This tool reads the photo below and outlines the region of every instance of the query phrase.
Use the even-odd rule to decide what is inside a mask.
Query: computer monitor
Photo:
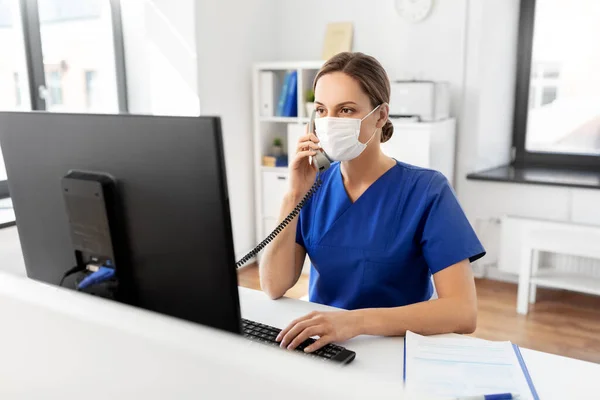
[[[106,173],[114,176],[124,213],[124,221],[131,261],[126,275],[131,280],[125,285],[132,305],[236,333],[241,333],[241,321],[220,122],[218,117],[176,117],[129,115],[100,115],[30,112],[26,113],[0,113],[0,143],[4,157],[27,274],[30,278],[57,285],[64,272],[76,264],[61,183],[62,178],[72,169]]]

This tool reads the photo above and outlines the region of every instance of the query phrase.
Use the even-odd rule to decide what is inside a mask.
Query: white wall
[[[466,49],[464,74],[465,78],[462,90],[462,105],[460,117],[460,128],[457,162],[459,177],[457,184],[459,195],[463,199],[462,192],[465,186],[467,173],[508,164],[510,160],[510,149],[512,141],[512,124],[516,67],[516,58],[519,6],[519,0],[488,0],[484,1],[470,1],[467,22]]]
[[[457,115],[459,110],[464,66],[464,41],[467,0],[451,0],[437,1],[431,15],[424,21],[418,24],[409,23],[399,16],[395,9],[395,0],[366,1],[362,0],[304,0],[280,2],[277,36],[280,56],[284,60],[309,60],[320,59],[326,26],[328,22],[347,21],[354,23],[354,32],[353,50],[367,53],[378,59],[386,69],[391,80],[417,78],[443,80],[449,81],[452,87],[453,107],[452,114]]]
[[[134,113],[164,115],[199,115],[199,109],[197,73],[198,69],[196,52],[195,17],[196,2],[192,0],[177,0],[177,7],[173,6],[173,2],[166,0],[121,0],[129,112]]]
[[[276,7],[278,0],[221,0],[199,2],[196,7],[197,51],[199,58],[197,77],[200,100],[203,115],[219,115],[222,123],[235,249],[237,258],[253,248],[255,243],[253,152],[251,67],[254,62],[277,60],[276,37],[279,33],[274,23],[278,16]]]

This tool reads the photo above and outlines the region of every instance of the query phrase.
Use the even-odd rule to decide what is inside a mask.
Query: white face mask
[[[379,105],[362,119],[354,118],[324,117],[315,119],[315,129],[320,141],[321,146],[327,155],[334,161],[349,161],[359,156],[366,148],[368,144],[375,135],[376,130],[366,143],[361,143],[359,140],[361,122],[381,106]]]

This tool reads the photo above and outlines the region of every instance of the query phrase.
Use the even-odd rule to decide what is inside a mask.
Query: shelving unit
[[[255,181],[255,231],[257,243],[261,241],[276,227],[282,199],[287,190],[288,180],[288,167],[267,167],[262,165],[262,157],[268,154],[274,139],[279,137],[282,141],[284,150],[288,155],[288,162],[291,161],[290,149],[295,147],[296,136],[302,133],[305,125],[309,121],[305,105],[305,92],[312,87],[314,78],[324,61],[299,61],[297,62],[269,62],[254,64],[252,73],[253,93],[253,118]],[[260,73],[266,71],[274,72],[279,85],[273,87],[274,92],[272,97],[277,100],[286,72],[296,70],[298,78],[297,83],[297,117],[284,117],[269,115],[261,115],[261,90]],[[273,104],[274,109],[278,108]]]

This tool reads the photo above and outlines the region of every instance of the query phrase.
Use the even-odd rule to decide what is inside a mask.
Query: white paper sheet
[[[406,338],[406,389],[408,394],[434,396],[438,398],[455,398],[459,396],[470,396],[503,393],[516,393],[520,395],[520,399],[532,399],[533,397],[511,342],[494,342],[471,338],[451,336],[423,336],[407,331]]]

